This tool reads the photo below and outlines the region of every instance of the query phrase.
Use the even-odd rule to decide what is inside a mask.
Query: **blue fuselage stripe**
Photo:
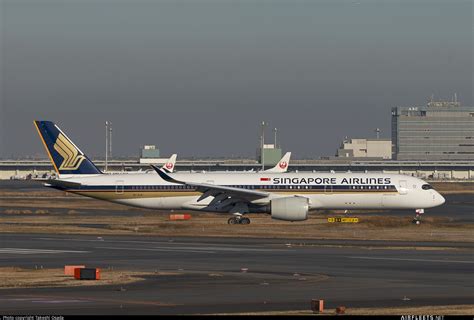
[[[321,191],[336,192],[340,191],[355,192],[363,191],[366,192],[370,191],[379,192],[389,192],[398,191],[394,185],[223,185],[223,187],[230,187],[242,189],[274,191]],[[73,192],[90,191],[115,191],[118,189],[125,191],[135,191],[139,192],[156,191],[195,191],[196,188],[184,185],[99,185],[93,186],[89,185],[85,185],[78,188],[58,188],[61,189]]]

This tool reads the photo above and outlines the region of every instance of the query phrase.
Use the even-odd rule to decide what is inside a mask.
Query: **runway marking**
[[[65,241],[90,242],[98,242],[121,243],[126,243],[149,244],[156,244],[177,245],[182,245],[189,244],[186,242],[164,241],[154,241],[132,240],[114,240],[92,239],[86,239],[64,238],[34,238],[37,240],[56,241],[60,240]],[[193,242],[194,245],[205,245],[210,243],[200,242]],[[230,244],[222,244],[222,246],[234,246],[236,245]],[[215,245],[217,244],[213,243],[211,243]]]
[[[179,250],[209,250],[220,251],[241,252],[245,251],[252,252],[272,252],[289,251],[285,248],[277,249],[262,249],[252,248],[243,246],[239,246],[238,244],[236,245],[231,247],[223,246],[201,246],[203,247],[197,246],[185,246],[167,247],[164,249]],[[154,247],[157,248],[164,248],[162,247]]]
[[[53,300],[46,298],[0,298],[0,301],[15,302],[24,302],[39,303],[52,304],[73,303],[86,303],[91,302],[87,300],[69,299],[59,299]]]
[[[32,303],[38,303],[51,304],[55,304],[74,303],[88,303],[91,301],[81,300],[72,299],[70,300],[31,300]]]
[[[170,303],[158,301],[150,301],[123,299],[117,299],[99,298],[91,297],[75,296],[68,298],[63,296],[43,295],[14,295],[13,297],[28,297],[22,301],[35,302],[44,302],[46,298],[49,301],[61,301],[62,303],[69,302],[69,301],[74,303],[81,302],[96,302],[111,303],[118,304],[116,303],[125,304],[139,305],[158,306],[179,306],[183,304]],[[64,300],[66,299],[72,299],[70,300]],[[10,300],[8,299],[2,299],[5,300]]]
[[[431,262],[452,263],[461,263],[474,264],[474,261],[451,260],[447,260],[427,259],[422,259],[402,258],[388,258],[374,257],[354,256],[350,256],[348,258],[354,259],[358,259],[379,260],[385,260],[400,261],[404,261],[425,262]]]
[[[64,250],[58,250],[42,249],[38,249],[16,248],[0,248],[0,254],[20,254],[24,255],[33,254],[51,254],[72,253],[89,253],[89,251]]]
[[[133,247],[135,248],[113,247],[95,247],[102,249],[116,249],[131,250],[154,251],[186,252],[203,253],[231,252],[274,252],[287,251],[283,249],[263,249],[241,248],[231,248],[209,247],[205,247],[201,248],[197,247],[163,247],[143,248],[139,248]]]
[[[37,238],[38,240],[55,241],[59,239],[63,241],[93,242],[98,242],[134,244],[144,244],[161,245],[165,245],[169,246],[173,248],[165,248],[168,249],[173,250],[175,246],[184,245],[189,245],[185,242],[172,242],[164,241],[160,242],[152,241],[140,241],[110,240],[88,239],[59,238]],[[283,251],[287,251],[287,248],[271,249],[262,249],[250,246],[235,244],[219,244],[211,243],[215,246],[209,247],[204,248],[208,250],[225,251],[237,251],[239,252],[244,251],[267,252]],[[207,245],[210,243],[192,243],[196,246],[176,247],[176,249],[203,250],[197,245]]]
[[[212,254],[216,253],[215,251],[195,250],[191,250],[175,248],[168,248],[170,249],[162,248],[135,248],[115,247],[95,247],[99,249],[120,250],[143,251],[152,251],[173,252],[180,252],[201,253],[208,253]]]

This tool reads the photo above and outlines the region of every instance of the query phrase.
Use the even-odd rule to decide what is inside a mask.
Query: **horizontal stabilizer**
[[[50,187],[55,187],[68,189],[71,188],[77,188],[81,187],[81,183],[74,182],[62,180],[57,180],[51,179],[53,180],[48,180],[48,182],[44,184],[45,186]]]

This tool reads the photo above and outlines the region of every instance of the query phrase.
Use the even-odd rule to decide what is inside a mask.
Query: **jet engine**
[[[296,197],[292,197],[278,198],[271,200],[270,207],[271,215],[272,219],[275,219],[287,221],[300,221],[307,220],[308,216],[309,206],[309,198],[294,196]]]

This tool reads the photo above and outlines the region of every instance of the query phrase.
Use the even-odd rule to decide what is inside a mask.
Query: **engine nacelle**
[[[307,220],[308,216],[309,206],[309,199],[305,197],[286,197],[284,198],[278,198],[271,200],[270,206],[271,210],[271,215],[272,219],[275,219],[287,221],[300,221]]]

